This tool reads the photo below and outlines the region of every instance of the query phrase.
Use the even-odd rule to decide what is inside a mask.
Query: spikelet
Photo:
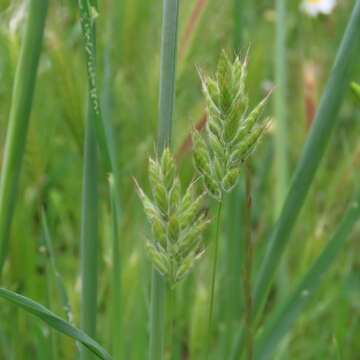
[[[190,184],[182,198],[180,181],[176,171],[175,162],[169,149],[165,149],[160,159],[150,159],[148,173],[152,196],[151,200],[136,182],[137,190],[152,230],[153,235],[152,240],[147,240],[146,247],[149,257],[156,268],[167,280],[172,287],[187,275],[194,265],[201,257],[204,251],[202,239],[202,234],[209,222],[205,215],[202,206],[205,193],[195,197],[194,183]]]
[[[195,167],[201,176],[205,187],[210,195],[217,200],[221,199],[223,193],[231,191],[238,181],[240,170],[240,166],[256,148],[270,122],[269,118],[262,120],[261,115],[267,102],[271,92],[252,110],[248,110],[248,98],[245,85],[247,73],[247,55],[242,62],[238,56],[233,62],[224,51],[220,57],[216,73],[213,79],[200,71],[201,83],[207,106],[208,120],[204,137],[195,128],[192,135],[193,141],[193,158]]]

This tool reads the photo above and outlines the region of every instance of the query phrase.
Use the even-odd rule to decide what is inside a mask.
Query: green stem
[[[81,238],[81,313],[81,329],[91,337],[95,339],[96,331],[97,293],[97,271],[98,249],[98,212],[97,189],[97,177],[98,173],[97,166],[97,148],[94,119],[92,107],[89,105],[89,113],[86,127],[84,173],[82,209]],[[86,347],[81,347],[80,360],[86,360],[95,359]]]
[[[241,49],[243,41],[243,30],[244,26],[243,25],[244,17],[243,13],[244,11],[244,7],[243,0],[234,0],[233,6],[234,12],[234,21],[233,42],[233,47],[236,53],[238,53]]]
[[[92,339],[96,337],[97,300],[98,260],[98,169],[97,160],[97,132],[98,130],[96,126],[98,114],[93,104],[92,93],[93,89],[89,85],[88,110],[85,133],[84,154],[83,192],[82,197],[81,236],[81,252],[80,256],[81,262],[81,313],[80,315],[81,327]],[[93,63],[93,71],[96,72],[96,30],[95,23],[92,22],[88,31],[89,41],[92,47]],[[89,360],[94,359],[94,355],[86,348],[82,347],[80,353],[80,360]],[[91,1],[93,7],[97,5],[96,0]]]
[[[164,280],[161,276],[156,269],[153,268],[152,273],[151,296],[150,324],[150,332],[149,355],[149,360],[162,360],[163,358],[164,337],[165,317],[165,307],[166,285]]]
[[[6,139],[3,163],[1,171],[0,188],[0,274],[7,254],[10,232],[11,223],[16,200],[16,196],[19,180],[23,156],[25,150],[27,133],[35,86],[38,65],[41,52],[43,35],[48,5],[48,0],[31,0],[29,4],[27,22],[19,60],[16,71],[10,111],[8,130]]]
[[[276,176],[275,189],[275,213],[278,217],[285,198],[288,186],[288,153],[287,139],[288,135],[287,126],[287,107],[286,105],[287,79],[286,42],[286,4],[285,0],[276,0],[276,30],[275,53],[275,78],[276,90],[274,94],[274,113],[276,121],[275,146],[275,172]]]
[[[157,151],[159,157],[161,155],[165,147],[170,146],[171,140],[171,135],[174,111],[175,89],[176,61],[178,18],[179,4],[179,0],[164,0],[163,5],[163,18],[161,42],[160,84],[159,95],[159,117],[158,128]],[[166,286],[165,282],[157,270],[153,266],[152,273],[150,323],[149,360],[163,360],[163,352],[165,321],[165,306]]]
[[[247,360],[253,360],[253,330],[252,307],[252,289],[251,285],[252,269],[253,250],[252,243],[252,213],[251,182],[251,171],[250,166],[247,166],[246,173],[246,209],[245,213],[246,251],[244,274],[244,280],[245,312],[245,320],[247,335]]]
[[[119,211],[117,207],[117,197],[115,191],[113,178],[110,178],[110,191],[112,215],[112,253],[113,264],[112,275],[112,301],[113,307],[111,323],[112,323],[112,348],[114,360],[120,360],[122,357],[122,347],[123,343],[122,338],[122,315],[123,303],[121,293],[122,295],[122,287],[121,276],[122,272],[121,259],[121,254],[119,244],[118,213]]]
[[[158,153],[160,155],[165,147],[170,146],[171,138],[174,108],[175,88],[176,53],[177,49],[177,38],[179,2],[178,0],[164,0],[163,5],[163,19],[161,45],[160,81],[159,98],[159,113],[158,136]]]
[[[223,198],[221,198],[218,205],[216,230],[215,239],[213,258],[212,267],[211,284],[210,291],[209,312],[208,317],[208,331],[206,345],[206,353],[205,359],[207,360],[209,358],[211,339],[212,335],[213,321],[214,303],[215,293],[216,279],[218,259],[218,249],[219,241],[220,227],[222,207],[223,202]]]

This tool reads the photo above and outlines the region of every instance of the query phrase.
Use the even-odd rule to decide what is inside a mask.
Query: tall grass
[[[48,5],[48,0],[31,0],[28,5],[28,16],[22,44],[20,57],[17,66],[14,83],[12,97],[12,101],[7,132],[4,157],[1,173],[0,186],[0,272],[2,268],[7,254],[9,240],[11,223],[15,205],[22,162],[25,150],[28,127],[36,81],[38,65],[41,52],[44,29]]]
[[[360,47],[360,34],[359,30],[360,22],[360,0],[358,0],[355,5],[341,44],[315,118],[312,128],[293,177],[292,183],[279,219],[271,236],[267,250],[259,272],[254,293],[254,315],[258,316],[265,301],[274,275],[284,250],[309,190],[311,184],[321,161],[334,128],[341,105],[349,85],[354,65],[357,63],[356,54]]]
[[[274,310],[274,311],[257,341],[255,359],[257,360],[270,358],[273,351],[295,321],[299,314],[303,309],[319,286],[322,278],[327,271],[337,255],[343,248],[354,226],[360,217],[360,190],[358,190],[350,204],[335,232],[320,254],[315,260],[290,293]]]
[[[162,154],[163,150],[170,145],[174,111],[175,89],[175,76],[177,49],[178,16],[179,8],[179,4],[178,0],[164,0],[163,5],[163,20],[161,38],[161,44],[159,102],[157,149],[158,158]],[[166,286],[165,281],[154,267],[152,271],[151,288],[150,330],[149,355],[149,360],[162,360],[164,353],[165,321],[165,308]]]
[[[358,30],[360,23],[360,1],[357,0],[336,57],[332,70],[321,100],[316,116],[299,162],[293,177],[292,183],[278,221],[269,239],[267,248],[258,273],[253,294],[253,316],[257,320],[261,313],[275,274],[287,244],[290,240],[290,236],[322,158],[335,125],[342,101],[349,86],[351,76],[356,60],[356,54],[360,46],[360,34]],[[241,348],[244,343],[243,328],[239,329],[241,336],[236,336],[233,349],[233,357]]]
[[[100,107],[96,93],[96,33],[95,20],[93,12],[97,11],[97,1],[93,0],[86,4],[79,2],[82,19],[84,35],[84,39],[86,44],[86,53],[88,53],[88,74],[89,80],[87,120],[86,118],[84,149],[83,181],[80,246],[80,262],[81,291],[80,320],[81,328],[91,337],[96,337],[97,309],[98,253],[99,246],[98,231],[98,175],[97,152],[97,138],[96,134],[101,134],[103,124],[99,124],[102,120],[100,117]],[[80,351],[80,360],[89,360],[94,358],[92,353],[83,346]],[[109,149],[105,135],[101,135],[99,140],[104,142],[103,146],[107,159]],[[98,127],[95,126],[98,121]]]
[[[96,6],[94,1],[80,0],[82,21],[79,25],[79,5],[70,1],[52,4],[49,16],[46,53],[41,64],[41,86],[35,103],[21,186],[21,206],[16,206],[16,226],[12,227],[11,254],[4,268],[1,282],[16,292],[0,288],[0,358],[21,359],[31,356],[39,359],[76,357],[112,360],[105,348],[111,349],[114,359],[178,360],[183,359],[245,359],[330,358],[352,359],[357,356],[359,345],[356,337],[359,315],[352,310],[356,296],[356,244],[350,244],[348,253],[340,252],[346,242],[359,218],[358,195],[343,215],[353,179],[358,179],[357,117],[359,113],[355,84],[343,108],[341,125],[332,141],[327,163],[317,171],[350,79],[358,83],[358,73],[349,73],[359,51],[359,0],[326,89],[283,210],[287,186],[272,181],[274,173],[280,179],[281,173],[274,161],[294,167],[300,144],[305,142],[308,129],[301,123],[303,106],[298,71],[286,71],[287,58],[296,69],[301,68],[298,52],[306,52],[307,63],[313,58],[319,71],[327,66],[338,46],[333,37],[348,21],[349,3],[340,4],[331,16],[306,19],[295,4],[278,0],[272,6],[244,0],[222,1],[195,0],[182,3],[179,17],[179,1],[165,0],[161,19],[161,2],[110,0]],[[213,70],[221,48],[230,49],[230,53],[243,54],[247,39],[251,44],[247,80],[251,107],[264,91],[259,85],[267,77],[276,79],[275,97],[281,100],[292,122],[281,139],[283,147],[291,139],[291,156],[286,158],[280,148],[267,137],[249,163],[242,164],[246,155],[233,162],[237,140],[231,138],[232,130],[211,133],[205,120],[216,121],[215,113],[206,119],[195,66]],[[153,149],[153,131],[158,124],[157,159],[166,147],[177,147],[196,123],[197,134],[211,147],[201,175],[206,188],[213,186],[212,194],[218,200],[216,186],[204,178],[208,166],[219,188],[230,191],[239,176],[239,183],[221,202],[224,212],[216,218],[216,209],[203,192],[189,227],[201,216],[213,224],[196,243],[192,260],[178,251],[190,228],[181,225],[178,237],[168,220],[185,218],[185,207],[171,206],[178,203],[169,194],[181,194],[179,180],[191,181],[193,174],[190,156],[191,132],[180,151],[181,165],[173,183],[162,184],[164,171],[150,179],[153,203],[164,232],[147,241],[147,249],[153,244],[161,257],[164,248],[167,258],[160,264],[149,254],[163,276],[153,269],[150,275],[144,247],[143,233],[147,232],[135,193],[132,175],[144,184],[144,160]],[[8,19],[20,9],[7,0],[0,7],[0,70],[0,105],[4,115],[10,102],[9,86],[21,37],[7,34]],[[173,284],[180,264],[191,267],[203,253],[203,258],[188,278],[173,290],[163,279]],[[310,187],[313,195],[294,233],[294,243],[284,252]],[[224,113],[240,80],[231,85],[226,81],[222,84]],[[287,286],[272,280],[284,269],[276,269],[281,262],[288,263]],[[298,35],[307,28],[315,29],[310,43],[299,42]],[[183,30],[177,72],[176,49],[178,21]],[[313,78],[320,90],[327,73],[318,71]],[[219,101],[217,86],[210,79],[208,84],[214,100]],[[165,187],[168,191],[165,206],[157,194]],[[163,25],[160,57],[157,44],[161,20]],[[176,125],[176,139],[171,140],[174,116],[180,120]],[[230,166],[224,170],[224,143]],[[275,121],[285,114],[275,105]],[[43,141],[49,125],[51,123],[51,140]],[[268,56],[273,50],[273,37],[278,39],[274,56]],[[159,97],[154,89],[157,85],[161,60]],[[80,266],[81,271],[79,291],[75,283]],[[327,318],[326,332],[322,330],[323,318]],[[309,307],[305,307],[316,292],[317,296]],[[329,267],[338,256],[338,266]],[[230,55],[221,65],[232,62]],[[302,321],[294,326],[302,311]],[[31,312],[39,321],[25,315]],[[279,211],[280,221],[273,225]],[[222,178],[223,170],[232,171]],[[74,325],[80,320],[80,330]],[[3,164],[2,179],[6,177]],[[78,234],[81,225],[81,244]]]

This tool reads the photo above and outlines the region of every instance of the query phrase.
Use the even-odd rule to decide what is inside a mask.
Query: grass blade
[[[308,139],[294,175],[292,183],[278,222],[269,241],[269,246],[266,252],[256,283],[254,295],[254,313],[258,315],[265,300],[276,270],[290,235],[304,202],[317,169],[323,156],[332,131],[334,128],[339,110],[349,84],[352,69],[353,65],[357,63],[356,55],[360,48],[360,0],[358,0],[355,6],[337,55],[332,71],[323,95]]]
[[[110,177],[109,181],[110,187],[112,218],[112,256],[113,262],[112,277],[112,288],[113,296],[112,300],[113,304],[112,319],[112,349],[114,360],[120,360],[122,353],[122,322],[121,311],[123,307],[122,294],[122,289],[121,276],[122,272],[121,259],[121,255],[119,247],[118,211],[116,200],[113,177]]]
[[[108,172],[113,172],[113,165],[110,153],[110,148],[106,136],[105,125],[103,121],[97,86],[96,65],[96,45],[94,35],[94,30],[97,13],[96,1],[79,0],[80,17],[83,37],[84,41],[87,67],[88,74],[89,98],[90,105],[94,114],[94,121],[96,129],[96,134],[98,145],[104,161],[105,167]]]
[[[287,7],[285,0],[276,0],[276,30],[275,53],[274,57],[275,61],[275,78],[276,90],[274,94],[274,114],[276,123],[275,142],[275,172],[276,176],[275,187],[275,214],[278,216],[284,201],[288,187],[288,150],[287,111],[286,101],[287,85],[287,61],[286,57],[287,53],[286,49],[287,27],[286,21]]]
[[[81,230],[81,328],[90,336],[95,337],[96,329],[97,297],[97,273],[98,251],[98,212],[97,189],[97,168],[96,141],[95,128],[92,108],[89,106],[88,122],[86,128],[85,151],[82,209]],[[85,349],[81,353],[81,359],[83,360],[91,358],[90,354]]]
[[[97,0],[85,1],[79,0],[79,5],[81,17],[81,21],[87,59],[88,79],[88,109],[85,134],[84,155],[83,191],[82,198],[81,231],[80,249],[81,269],[81,327],[90,337],[96,337],[97,309],[98,251],[98,184],[97,143],[104,158],[106,169],[111,171],[112,167],[104,125],[100,110],[100,105],[97,91],[96,74],[96,30],[95,21],[97,13]],[[80,360],[89,360],[94,359],[92,355],[87,349],[83,347],[80,352]]]
[[[4,262],[7,251],[9,239],[11,223],[16,199],[16,195],[24,152],[33,97],[35,87],[37,70],[42,46],[43,35],[48,5],[48,0],[30,0],[28,7],[28,18],[25,30],[25,35],[23,40],[20,58],[17,66],[13,91],[8,130],[6,140],[4,157],[1,171],[0,188],[0,273]]]
[[[178,20],[179,4],[178,0],[163,0],[163,18],[161,42],[160,84],[159,95],[159,113],[158,128],[157,151],[159,157],[166,146],[170,146],[174,111],[175,89],[175,81],[177,42]],[[151,292],[150,327],[149,360],[163,360],[163,351],[165,323],[165,307],[166,285],[164,280],[155,268],[152,269]]]
[[[44,238],[48,253],[49,261],[51,269],[56,281],[56,285],[60,294],[61,303],[62,303],[64,311],[67,321],[71,324],[73,324],[73,316],[70,303],[65,286],[65,285],[56,265],[52,239],[50,234],[47,217],[44,211],[42,211],[41,216],[42,225],[44,234]]]
[[[285,334],[294,323],[299,314],[319,285],[323,276],[327,271],[337,255],[344,246],[354,225],[360,216],[360,189],[343,218],[336,231],[324,249],[306,273],[299,282],[297,286],[282,304],[277,307],[256,343],[256,347],[255,360],[261,360],[268,359]]]
[[[68,336],[81,343],[93,353],[103,360],[112,360],[111,356],[95,341],[83,332],[59,317],[40,304],[27,297],[23,296],[4,288],[0,288],[0,297],[5,299],[37,317],[54,329]]]
[[[178,14],[179,10],[179,0],[164,0],[163,7],[163,19],[161,45],[160,83],[159,96],[159,112],[158,135],[158,145],[157,143],[158,154],[160,155],[165,147],[170,145],[174,110],[175,86],[176,54],[177,50]]]

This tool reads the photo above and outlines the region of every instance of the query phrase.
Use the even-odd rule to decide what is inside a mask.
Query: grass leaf
[[[267,322],[265,328],[256,343],[255,360],[261,360],[268,359],[285,334],[287,334],[290,328],[294,323],[299,314],[317,289],[323,276],[328,270],[337,255],[345,244],[354,225],[360,216],[360,189],[350,205],[342,220],[334,234],[326,246],[309,269],[301,279],[295,288],[285,300],[284,302],[278,305],[273,314]]]
[[[0,288],[0,297],[5,299],[37,317],[42,320],[54,329],[80,342],[93,353],[103,360],[112,360],[111,356],[95,341],[83,332],[62,319],[50,311],[42,305],[26,297],[4,288]]]

